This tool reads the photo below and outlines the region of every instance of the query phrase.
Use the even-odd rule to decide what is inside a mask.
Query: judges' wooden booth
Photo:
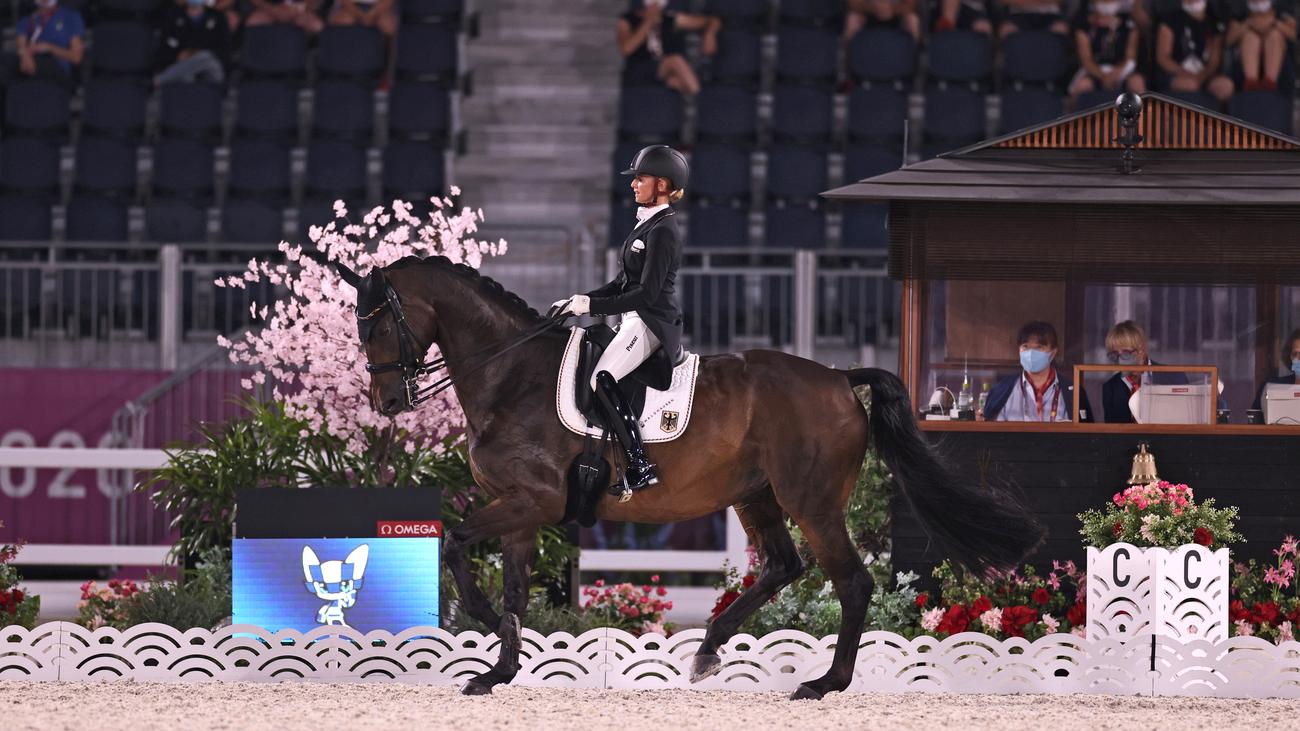
[[[1300,141],[1151,92],[1129,133],[1141,133],[1127,173],[1124,169],[1120,119],[1114,106],[1098,107],[830,191],[826,195],[850,205],[887,205],[891,271],[904,290],[900,370],[920,414],[936,391],[957,393],[966,380],[977,399],[986,386],[1020,375],[1018,331],[1028,321],[1048,321],[1060,337],[1054,367],[1067,378],[1076,373],[1075,365],[1110,366],[1081,369],[1075,387],[1088,406],[1053,422],[924,420],[921,426],[960,475],[985,484],[1010,483],[1020,488],[1051,533],[1032,562],[1084,558],[1076,513],[1102,504],[1124,487],[1139,443],[1149,443],[1162,478],[1191,485],[1197,496],[1240,507],[1246,543],[1234,547],[1234,558],[1272,558],[1270,551],[1287,533],[1300,534],[1300,426],[1254,424],[1252,405],[1263,382],[1284,375],[1290,354],[1282,340],[1300,324]],[[1106,334],[1114,324],[1128,319],[1144,328],[1152,363],[1193,366],[1218,378],[1214,402],[1201,423],[1116,423],[1103,395],[1105,381],[1122,368],[1109,365]],[[926,575],[939,559],[905,505],[895,504],[893,529],[895,566]]]

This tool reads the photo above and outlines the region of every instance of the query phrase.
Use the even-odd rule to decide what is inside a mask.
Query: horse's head
[[[335,262],[335,267],[345,281],[357,290],[356,316],[359,338],[366,351],[371,380],[369,393],[372,407],[384,415],[391,416],[414,407],[420,400],[417,394],[417,379],[424,362],[424,356],[434,340],[436,326],[431,308],[414,303],[411,297],[403,298],[381,268],[374,266],[367,275],[360,275],[341,263]]]

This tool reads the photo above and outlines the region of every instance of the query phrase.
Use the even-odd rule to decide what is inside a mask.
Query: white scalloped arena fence
[[[0,630],[0,680],[277,681],[391,681],[453,685],[490,666],[498,652],[495,636],[468,632],[455,635],[437,628],[413,628],[397,634],[324,626],[305,634],[290,630],[274,633],[249,625],[182,631],[156,624],[135,626],[124,631],[107,628],[92,630],[59,621],[28,630],[13,626]],[[927,636],[909,640],[890,632],[865,633],[851,691],[986,693],[1090,693],[1300,698],[1300,641],[1277,646],[1250,636],[1214,643],[1202,640],[1184,642],[1156,637],[1154,661],[1151,641],[1086,640],[1069,634],[1052,635],[1031,643],[1021,639],[999,640],[972,632],[938,640]],[[786,691],[826,671],[833,653],[834,637],[820,639],[787,629],[758,638],[740,634],[723,649],[723,672],[696,685],[689,684],[690,658],[703,637],[703,630],[687,630],[666,638],[655,635],[636,637],[617,629],[597,629],[575,637],[563,632],[545,637],[526,629],[522,666],[516,684],[536,686],[624,689],[698,688],[749,691]]]

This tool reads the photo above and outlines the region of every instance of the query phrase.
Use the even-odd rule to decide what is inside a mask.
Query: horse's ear
[[[344,281],[355,288],[360,284],[362,277],[343,263],[335,261],[334,266]]]

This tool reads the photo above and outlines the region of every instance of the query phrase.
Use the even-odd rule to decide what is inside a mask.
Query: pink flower
[[[1300,554],[1300,544],[1295,537],[1288,535],[1285,537],[1281,547],[1277,552],[1279,556],[1286,554],[1293,555]]]
[[[939,607],[935,607],[924,612],[921,617],[921,624],[924,629],[929,632],[935,632],[943,617],[945,609]]]
[[[1277,644],[1281,644],[1282,642],[1293,641],[1295,640],[1293,626],[1292,622],[1288,620],[1281,623],[1278,628],[1278,633]]]
[[[979,616],[979,620],[986,630],[996,634],[1002,630],[1002,608],[993,608],[986,611]]]
[[[603,579],[598,579],[593,583],[597,587],[602,587],[606,584],[605,583]]]
[[[655,574],[650,577],[650,581],[653,583],[658,583],[660,579],[659,574]]]
[[[1239,636],[1253,636],[1253,626],[1245,619],[1235,621],[1236,634]]]
[[[1280,572],[1275,568],[1270,567],[1265,570],[1264,582],[1275,585],[1281,588],[1286,588],[1290,584],[1289,580]]]
[[[1059,628],[1059,621],[1052,617],[1050,614],[1044,613],[1042,616],[1041,621],[1048,634],[1049,633],[1056,633]]]
[[[1078,637],[1086,639],[1087,636],[1086,627],[1082,625],[1078,625],[1071,629],[1071,634],[1072,634]]]
[[[1112,499],[1115,505],[1119,506],[1123,506],[1125,502],[1125,499],[1123,495],[1119,493],[1115,493]]]

